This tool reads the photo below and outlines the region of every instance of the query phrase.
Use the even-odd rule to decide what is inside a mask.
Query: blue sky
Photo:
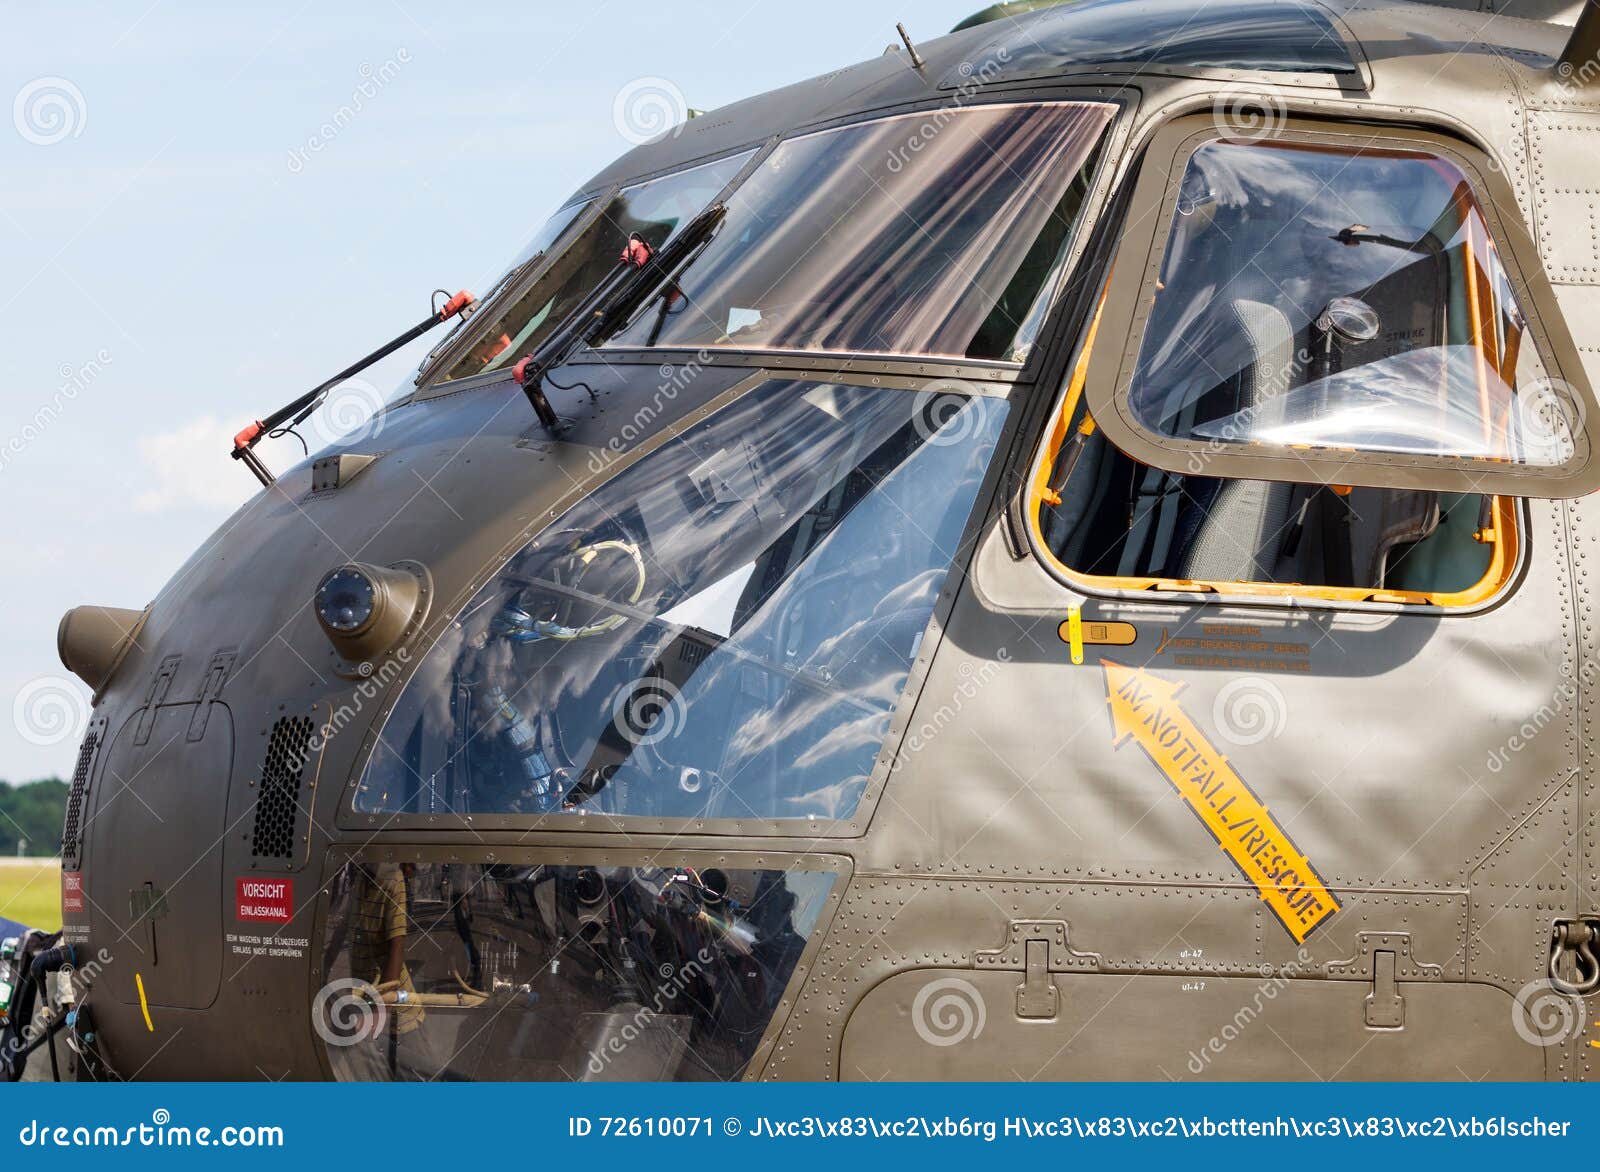
[[[53,642],[60,613],[79,602],[142,608],[190,551],[253,491],[253,480],[226,455],[228,437],[244,423],[315,384],[423,316],[434,287],[483,289],[558,202],[629,144],[612,113],[618,94],[658,78],[702,110],[879,54],[900,19],[921,39],[943,34],[982,0],[813,0],[801,5],[741,0],[664,4],[611,0],[568,6],[512,4],[205,4],[139,0],[120,4],[8,5],[0,81],[12,120],[0,123],[0,339],[6,359],[0,410],[0,779],[70,773],[88,695],[60,667]],[[427,341],[377,367],[368,377],[386,395],[407,383]],[[286,467],[299,449],[286,440],[263,447],[269,463]]]

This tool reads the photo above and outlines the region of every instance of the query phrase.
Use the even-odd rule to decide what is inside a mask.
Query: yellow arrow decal
[[[1185,801],[1297,942],[1302,942],[1340,908],[1308,860],[1273,819],[1269,811],[1183,710],[1175,698],[1185,685],[1102,659],[1116,749],[1133,737]]]

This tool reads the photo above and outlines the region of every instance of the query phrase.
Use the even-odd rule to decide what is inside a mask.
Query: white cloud
[[[172,511],[234,509],[254,494],[258,486],[241,464],[229,458],[235,428],[207,415],[173,431],[140,437],[137,446],[147,470],[147,489],[134,497],[133,506],[139,512],[156,513]]]

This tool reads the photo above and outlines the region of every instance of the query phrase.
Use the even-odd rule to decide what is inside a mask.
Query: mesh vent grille
[[[302,784],[314,723],[309,717],[281,717],[274,723],[261,771],[252,839],[252,855],[258,859],[289,859],[295,854],[296,830]]]
[[[64,870],[77,870],[80,862],[80,836],[82,821],[94,759],[100,737],[99,729],[90,729],[81,744],[74,771],[66,809],[61,848]]]

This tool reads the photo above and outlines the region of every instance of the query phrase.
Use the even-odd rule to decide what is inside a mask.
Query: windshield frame
[[[944,109],[1085,102],[1113,107],[1086,178],[1086,191],[1079,217],[1062,248],[1060,261],[1041,308],[1040,325],[1027,359],[1022,362],[956,356],[862,350],[792,350],[757,347],[611,346],[581,350],[574,362],[658,365],[692,360],[702,364],[835,372],[841,369],[1023,383],[1037,380],[1054,350],[1062,306],[1070,300],[1069,288],[1121,175],[1141,96],[1137,87],[1123,86],[1110,93],[1077,80],[1066,84],[1037,83],[997,92],[979,91],[967,101],[941,92],[915,101],[859,110],[790,127],[778,133],[586,190],[562,202],[561,209],[586,200],[592,204],[562,235],[565,239],[621,189],[748,152],[752,156],[717,197],[726,202],[781,143],[850,126]],[[507,369],[481,372],[446,381],[440,377],[453,357],[472,344],[493,316],[488,302],[469,324],[419,372],[410,399],[422,399],[510,381]],[[520,279],[502,286],[494,301],[521,296],[560,255],[554,248]]]

